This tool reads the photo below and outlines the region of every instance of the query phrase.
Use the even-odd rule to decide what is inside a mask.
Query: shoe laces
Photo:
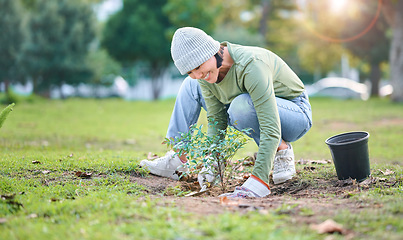
[[[170,152],[169,151],[166,155],[155,160],[156,162],[156,164],[165,163],[166,161],[166,163],[170,162],[173,158],[174,157],[174,153]]]
[[[291,157],[276,157],[274,163],[274,165],[277,171],[282,170],[287,171],[292,169],[292,163],[291,165],[292,159]]]

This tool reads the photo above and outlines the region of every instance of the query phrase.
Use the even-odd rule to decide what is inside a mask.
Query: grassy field
[[[0,131],[0,239],[264,239],[323,239],[330,236],[316,232],[311,226],[330,218],[342,225],[343,234],[333,234],[331,239],[401,239],[403,232],[403,176],[403,149],[400,144],[403,140],[403,105],[393,104],[387,100],[375,99],[368,101],[344,101],[328,99],[312,99],[314,126],[309,133],[293,145],[297,160],[322,160],[331,159],[329,150],[324,142],[328,137],[344,132],[361,130],[370,132],[369,144],[372,182],[365,185],[354,183],[340,183],[337,179],[333,164],[315,165],[297,164],[298,175],[292,183],[281,186],[273,186],[273,195],[261,200],[251,200],[235,205],[221,203],[216,196],[181,197],[185,191],[180,183],[151,176],[137,166],[140,160],[146,158],[148,151],[163,155],[168,148],[162,144],[174,102],[170,100],[154,102],[129,102],[116,99],[96,100],[70,99],[65,101],[39,101],[18,103]],[[251,142],[236,155],[241,158],[254,153],[258,148]],[[199,121],[205,124],[205,112]]]

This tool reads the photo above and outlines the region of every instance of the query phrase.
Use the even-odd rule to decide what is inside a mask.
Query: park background
[[[189,26],[201,28],[217,40],[263,47],[273,51],[285,60],[304,82],[308,86],[325,77],[342,77],[366,84],[370,96],[392,96],[392,101],[402,101],[402,90],[403,61],[400,52],[403,45],[401,7],[400,1],[387,0],[355,1],[336,0],[320,1],[294,0],[283,1],[263,0],[239,1],[211,0],[202,2],[183,0],[156,1],[116,0],[101,1],[93,0],[55,1],[27,0],[10,1],[2,0],[1,5],[0,69],[0,90],[10,98],[12,94],[27,95],[33,94],[49,98],[86,97],[120,97],[130,100],[147,100],[174,97],[183,78],[173,65],[170,54],[170,43],[173,33],[178,27]],[[386,92],[381,90],[387,85]]]
[[[402,149],[400,145],[403,134],[403,63],[402,58],[403,0],[342,1],[286,0],[205,0],[102,1],[92,0],[0,0],[0,98],[2,109],[10,103],[16,103],[0,131],[0,239],[293,239],[401,239],[403,210]],[[264,47],[280,55],[301,78],[309,90],[325,78],[331,77],[339,88],[333,97],[311,96],[315,124],[307,135],[293,145],[295,151],[297,175],[291,182],[279,186],[271,185],[273,194],[269,198],[221,204],[216,196],[182,197],[189,192],[182,183],[152,176],[137,166],[141,159],[165,154],[167,148],[162,144],[178,88],[183,79],[173,65],[170,54],[170,41],[175,30],[183,26],[199,27],[218,40]],[[364,183],[338,181],[329,150],[324,142],[330,136],[349,131],[366,131],[370,133],[369,144],[371,168],[371,177]],[[311,227],[330,218],[342,225],[342,230],[331,235],[319,233]],[[252,156],[258,147],[251,141],[236,157]],[[345,94],[358,91],[364,84],[367,97]],[[205,111],[198,124],[206,124]],[[347,78],[349,85],[342,84]]]

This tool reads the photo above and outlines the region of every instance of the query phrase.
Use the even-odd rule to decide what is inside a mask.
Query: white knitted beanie
[[[205,62],[213,56],[218,52],[221,44],[203,31],[199,29],[191,27],[185,27],[177,29],[173,37],[171,47],[171,54],[175,65],[178,69],[182,75],[183,75],[199,66]]]

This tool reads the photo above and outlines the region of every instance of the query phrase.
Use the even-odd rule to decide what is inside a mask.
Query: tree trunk
[[[8,94],[9,86],[10,83],[8,79],[5,79],[4,82],[4,91],[7,95]]]
[[[153,100],[157,100],[160,96],[162,88],[160,81],[161,82],[158,78],[159,77],[152,77],[151,82],[152,80],[152,92]]]
[[[33,94],[40,95],[38,94],[39,90],[39,86],[38,86],[40,81],[40,77],[36,76],[34,76],[32,77],[33,91],[32,89]]]
[[[259,32],[266,40],[267,26],[268,25],[267,23],[269,15],[270,5],[270,0],[262,0],[262,4],[261,2],[262,8],[262,16],[259,23]]]
[[[393,87],[393,91],[391,99],[395,102],[403,102],[403,0],[399,0],[394,6],[394,16],[392,26],[393,36],[391,44],[390,55],[390,76],[391,84]]]
[[[381,75],[380,63],[372,63],[371,66],[370,80],[371,82],[371,97],[378,97],[379,95],[379,86]]]
[[[60,97],[62,99],[66,99],[66,97],[63,92],[62,83],[59,87]]]
[[[11,104],[13,100],[11,99],[10,88],[9,90],[10,81],[7,79],[5,79],[4,82],[4,90],[6,95],[6,99],[8,100],[6,100],[8,104]]]
[[[152,92],[153,100],[157,100],[160,96],[162,90],[163,84],[163,82],[161,78],[162,73],[165,68],[161,66],[156,62],[152,63],[151,64],[151,80]]]

